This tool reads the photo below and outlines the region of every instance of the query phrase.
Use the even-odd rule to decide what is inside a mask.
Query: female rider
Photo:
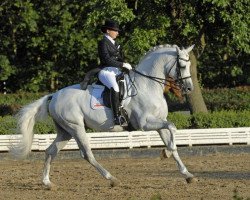
[[[116,43],[115,40],[119,33],[119,26],[115,21],[111,20],[106,20],[104,25],[101,27],[101,31],[102,31],[104,35],[102,40],[98,44],[98,54],[100,59],[101,65],[100,64],[101,70],[98,75],[99,80],[106,86],[110,89],[111,105],[111,109],[113,110],[114,118],[114,125],[122,125],[124,122],[124,118],[120,115],[119,108],[119,87],[116,80],[116,76],[121,74],[121,68],[125,68],[129,70],[133,69],[129,63],[125,63],[122,51],[121,46]]]

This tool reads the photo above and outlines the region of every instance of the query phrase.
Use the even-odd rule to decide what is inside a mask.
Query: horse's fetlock
[[[109,180],[115,179],[114,178],[109,172],[106,174],[106,178]]]
[[[46,178],[47,179],[43,179],[43,184],[46,186],[50,186],[51,184],[50,180]]]

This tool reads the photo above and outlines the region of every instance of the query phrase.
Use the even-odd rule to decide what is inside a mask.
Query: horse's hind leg
[[[89,141],[87,136],[85,130],[84,126],[73,124],[71,124],[71,127],[74,127],[74,137],[81,151],[81,156],[86,160],[93,166],[97,169],[102,176],[108,180],[110,180],[110,184],[112,187],[118,184],[118,180],[114,177],[103,167],[97,162],[94,156],[90,147]]]
[[[57,136],[56,138],[50,146],[46,149],[45,156],[45,161],[43,175],[43,181],[44,185],[50,188],[52,187],[52,183],[50,182],[49,175],[51,163],[58,153],[68,142],[72,137],[70,134],[63,129],[56,123],[55,124],[57,132]]]

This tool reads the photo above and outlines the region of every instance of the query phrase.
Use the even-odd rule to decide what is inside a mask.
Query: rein
[[[133,69],[134,72],[140,75],[150,79],[164,85],[165,86],[171,86],[169,85],[168,85],[167,78],[164,79],[165,78],[161,78],[157,77],[144,74],[135,69]],[[168,75],[172,69],[174,67],[177,60],[175,60],[175,61],[171,67],[168,73],[167,72],[167,76],[168,78]]]
[[[161,78],[157,77],[144,74],[135,69],[133,69],[134,72],[140,75],[150,79],[164,85],[165,86],[171,86],[168,83],[168,79],[170,71],[172,70],[176,63],[177,63],[176,71],[177,73],[177,81],[176,79],[177,84],[180,83],[182,84],[184,79],[192,78],[190,77],[192,76],[182,77],[180,72],[180,68],[182,68],[179,63],[179,62],[176,61],[182,60],[187,62],[191,60],[189,59],[184,59],[179,57],[179,55],[177,55],[177,58],[173,64],[170,68],[165,79],[163,78]]]
[[[166,81],[167,83],[167,79],[165,79],[157,77],[147,75],[142,73],[135,69],[133,69],[134,72],[140,75],[150,79],[157,82],[161,84],[167,85]]]

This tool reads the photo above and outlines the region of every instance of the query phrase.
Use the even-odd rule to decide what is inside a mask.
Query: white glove
[[[128,63],[123,63],[123,67],[129,70],[133,69],[132,68],[132,66]]]

